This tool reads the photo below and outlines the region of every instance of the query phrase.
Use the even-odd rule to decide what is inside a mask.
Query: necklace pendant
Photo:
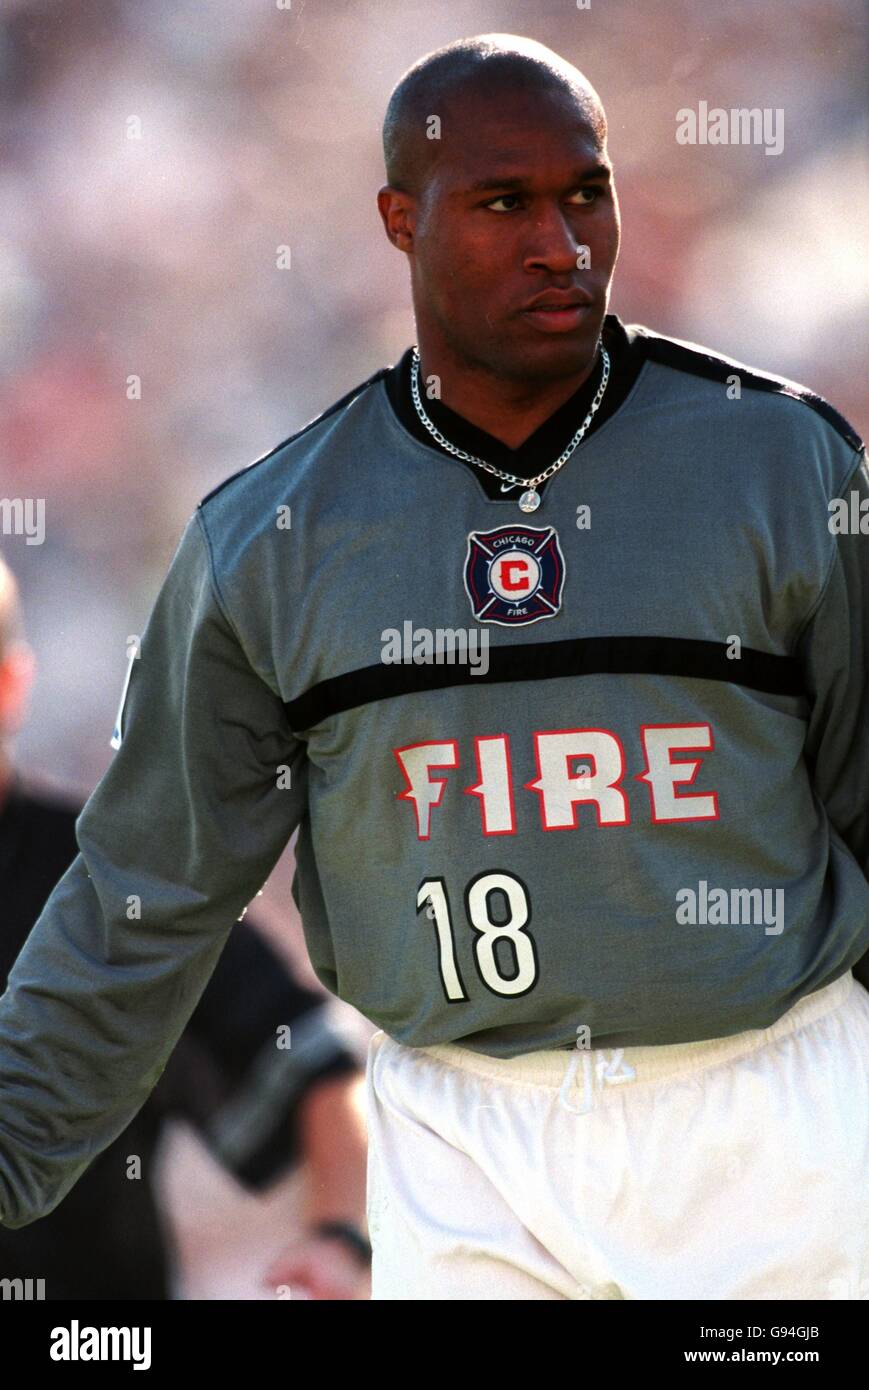
[[[541,500],[539,493],[535,489],[531,488],[522,493],[519,499],[518,505],[523,512],[528,513],[536,511],[540,504]]]

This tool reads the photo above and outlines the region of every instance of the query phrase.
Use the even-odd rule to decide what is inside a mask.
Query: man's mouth
[[[577,327],[590,308],[586,303],[557,306],[539,306],[523,311],[522,315],[536,326],[548,332],[565,332]]]

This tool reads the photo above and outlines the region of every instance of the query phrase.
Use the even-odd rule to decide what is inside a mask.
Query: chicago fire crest
[[[525,525],[504,525],[490,531],[470,533],[463,580],[477,621],[490,622],[509,627],[530,624],[559,613],[564,577],[564,560],[554,527],[536,528]]]

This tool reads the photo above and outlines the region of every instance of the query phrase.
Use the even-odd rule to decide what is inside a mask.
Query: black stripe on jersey
[[[665,365],[713,380],[724,382],[735,373],[747,388],[786,395],[801,401],[822,416],[854,450],[863,448],[863,441],[854,428],[831,404],[808,388],[783,378],[779,378],[697,345],[662,336],[641,325],[631,325],[629,330],[644,339],[647,358]]]
[[[489,668],[485,674],[473,674],[470,665],[379,663],[322,681],[293,701],[284,703],[293,730],[308,729],[332,716],[369,703],[415,693],[458,686],[530,681],[600,674],[649,674],[728,682],[773,694],[798,695],[805,693],[797,659],[743,647],[740,659],[727,657],[728,644],[689,639],[642,636],[621,636],[572,639],[488,648]]]
[[[363,391],[386,375],[390,368],[385,367],[380,369],[365,381],[359,384],[323,411],[299,430],[282,441],[272,449],[227,477],[201,499],[197,506],[201,507],[230,483],[250,469],[274,456],[279,450],[302,436],[321,422],[348,405]]]

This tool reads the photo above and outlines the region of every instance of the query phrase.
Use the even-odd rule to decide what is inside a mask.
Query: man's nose
[[[553,273],[573,273],[576,269],[582,243],[577,240],[575,230],[559,206],[553,206],[540,212],[534,219],[528,240],[525,256],[525,265],[527,269],[545,268]]]

